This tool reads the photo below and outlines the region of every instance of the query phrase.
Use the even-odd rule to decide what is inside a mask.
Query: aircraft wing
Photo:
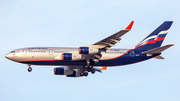
[[[98,42],[94,44],[86,46],[81,47],[80,46],[78,51],[70,52],[72,53],[83,54],[83,59],[85,59],[87,63],[87,66],[89,66],[90,62],[90,60],[92,60],[96,63],[100,61],[99,60],[102,56],[101,52],[104,52],[109,49],[117,43],[120,42],[121,38],[120,37],[122,36],[129,31],[130,31],[133,25],[134,21],[132,21],[125,29],[118,32]],[[60,58],[59,55],[58,57]]]
[[[134,21],[133,21],[124,29],[126,30],[122,30],[104,39],[92,45],[94,46],[94,45],[99,47],[105,51],[108,49],[109,49],[117,43],[120,43],[121,38],[120,37],[122,36],[129,31],[130,31],[133,25]]]
[[[100,50],[99,51],[97,54],[89,54],[87,57],[86,55],[87,59],[86,57],[87,64],[89,64],[89,60],[91,59],[96,62],[99,62],[99,58],[100,59],[102,55],[101,52],[104,52],[109,49],[117,43],[119,43],[121,39],[120,37],[122,36],[129,31],[130,31],[133,25],[134,21],[132,21],[125,29],[118,32],[100,41],[96,43],[91,45],[85,46],[83,47],[93,47]],[[82,48],[80,51],[81,54],[83,51],[85,51],[85,49],[83,50]]]

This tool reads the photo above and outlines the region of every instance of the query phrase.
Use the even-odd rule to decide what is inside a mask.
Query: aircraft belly
[[[98,66],[119,66],[124,65],[131,64],[139,62],[146,60],[147,60],[156,56],[160,54],[155,54],[151,56],[149,56],[149,57],[145,55],[139,56],[133,56],[135,57],[127,56],[123,56],[115,59],[107,60],[101,60],[95,65]]]

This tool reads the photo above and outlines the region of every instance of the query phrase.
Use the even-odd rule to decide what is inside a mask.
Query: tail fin
[[[136,45],[134,49],[136,49],[145,50],[145,51],[159,47],[160,47],[166,36],[173,22],[174,21],[166,21],[162,24],[155,30],[149,35],[144,39],[137,45]]]

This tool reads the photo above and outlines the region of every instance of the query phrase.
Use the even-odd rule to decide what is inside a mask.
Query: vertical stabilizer
[[[160,47],[166,36],[173,22],[174,21],[166,21],[162,24],[150,34],[137,45],[136,45],[134,49],[136,49],[145,50],[145,51],[159,47]]]

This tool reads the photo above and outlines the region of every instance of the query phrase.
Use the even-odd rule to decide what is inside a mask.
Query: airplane
[[[57,75],[66,75],[66,77],[84,77],[88,76],[88,72],[91,72],[93,74],[96,72],[102,72],[102,71],[107,69],[107,67],[115,66],[119,66],[131,64],[139,62],[153,58],[160,59],[165,59],[161,56],[160,56],[163,51],[174,45],[175,44],[164,45],[166,46],[161,46],[161,45],[165,38],[173,22],[174,21],[166,21],[163,23],[156,29],[136,45],[132,48],[128,49],[115,49],[111,47],[114,47],[116,43],[120,43],[121,39],[122,36],[129,31],[130,31],[133,25],[134,21],[132,21],[124,30],[120,30],[120,31],[104,39],[91,45],[84,46],[77,48],[55,47],[30,47],[26,48],[16,49],[12,51],[5,56],[7,59],[20,63],[26,64],[29,66],[28,71],[31,72],[32,70],[31,65],[58,66],[63,66],[54,68],[54,74]],[[98,68],[98,67],[102,67],[103,68]]]

